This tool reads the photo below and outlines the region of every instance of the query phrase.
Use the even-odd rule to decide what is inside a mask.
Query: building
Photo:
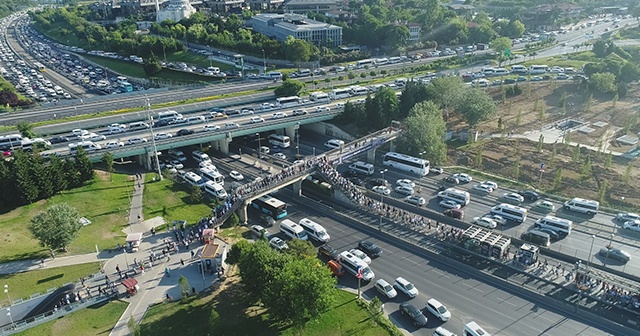
[[[287,14],[259,14],[252,17],[251,22],[254,31],[262,33],[279,41],[285,41],[288,36],[292,36],[297,39],[301,39],[318,45],[335,46],[342,44],[342,27],[337,26],[309,19],[302,15],[285,13]]]
[[[298,13],[303,14],[308,12],[325,13],[330,11],[337,10],[342,8],[342,3],[337,0],[290,0],[284,3],[284,11],[288,13]]]
[[[245,0],[245,3],[251,8],[249,9],[256,10],[265,11],[274,10],[278,9],[282,7],[284,3],[284,0]]]
[[[343,10],[330,10],[325,13],[326,17],[334,19],[337,21],[351,23],[356,17],[356,15],[350,12]]]
[[[220,13],[233,12],[240,12],[245,2],[244,0],[206,0],[206,5],[210,8],[212,12]]]
[[[168,5],[163,9],[158,9],[159,5],[156,5],[157,12],[156,15],[156,20],[158,24],[166,20],[172,20],[178,22],[184,18],[188,18],[197,11],[193,7],[188,0],[170,0]]]
[[[407,23],[406,26],[408,28],[409,32],[409,36],[407,40],[409,42],[416,42],[420,40],[422,27],[420,24],[414,23]]]
[[[524,24],[528,31],[543,30],[554,30],[559,29],[559,24],[553,19],[558,18],[579,18],[582,12],[582,7],[568,3],[560,3],[558,4],[547,4],[536,6],[525,12],[522,15],[521,21]]]

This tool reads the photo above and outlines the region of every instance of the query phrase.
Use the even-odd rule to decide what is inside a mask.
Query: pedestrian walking
[[[180,261],[181,265],[184,266],[185,264],[184,260],[181,258]]]
[[[195,253],[192,249],[190,252],[191,258],[192,260],[195,256]]]

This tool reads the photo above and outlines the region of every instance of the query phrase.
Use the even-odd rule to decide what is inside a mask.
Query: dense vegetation
[[[35,1],[29,0],[4,0],[0,2],[0,18],[5,17],[11,14],[16,12],[21,9],[26,8],[33,5]]]
[[[23,106],[31,104],[31,101],[27,99],[23,96],[16,92],[15,87],[10,83],[1,77],[0,78],[0,112],[9,111],[12,107]]]

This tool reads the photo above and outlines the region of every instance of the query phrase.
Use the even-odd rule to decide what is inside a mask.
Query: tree
[[[636,81],[640,78],[640,66],[634,62],[627,61],[621,69],[619,77],[617,75],[618,80],[624,83],[630,83]]]
[[[77,149],[77,153],[74,160],[76,172],[78,172],[80,180],[80,184],[87,181],[92,180],[94,176],[93,166],[86,152],[82,147],[78,146]]]
[[[462,116],[467,122],[471,128],[475,127],[481,122],[494,115],[497,113],[497,108],[495,103],[489,95],[483,90],[476,88],[467,88],[459,98],[455,106],[456,112]]]
[[[612,151],[610,150],[605,158],[604,164],[604,168],[609,168],[611,166],[612,162]]]
[[[399,135],[398,144],[406,153],[417,156],[420,152],[435,165],[444,164],[446,157],[446,145],[445,141],[446,125],[441,111],[435,103],[429,101],[416,104],[412,109],[404,124],[404,131]]]
[[[556,172],[553,183],[552,189],[557,191],[562,181],[563,173],[563,172],[562,168],[559,168]]]
[[[585,178],[589,177],[591,174],[591,162],[590,155],[587,155],[581,171],[581,175]]]
[[[522,114],[521,110],[518,110],[516,114],[515,123],[514,121],[515,127],[519,127],[521,123],[522,118]]]
[[[203,195],[202,191],[200,187],[196,185],[194,185],[191,189],[191,195],[190,193],[191,202],[194,203],[200,203],[203,199]]]
[[[612,99],[612,107],[616,107],[617,102],[619,99],[619,94],[617,93],[615,93],[614,97]]]
[[[189,295],[189,294],[191,287],[189,283],[187,278],[183,275],[181,275],[179,279],[179,285],[181,292],[182,299],[186,299]]]
[[[367,119],[367,124],[370,129],[378,129],[389,126],[392,120],[397,119],[398,115],[398,106],[399,104],[397,95],[394,90],[388,87],[384,87],[377,91],[374,97],[367,97],[364,107]]]
[[[298,95],[303,88],[304,88],[305,84],[299,81],[295,80],[288,79],[284,81],[279,87],[274,90],[274,94],[279,97],[294,96]]]
[[[292,36],[288,36],[284,43],[285,45],[285,53],[288,60],[296,64],[299,69],[300,65],[300,62],[305,62],[309,60],[312,56],[314,47],[308,42],[304,40],[300,39],[296,39]]]
[[[574,152],[572,156],[572,162],[577,163],[580,159],[581,149],[580,145],[577,145],[574,150]]]
[[[152,56],[145,59],[144,58],[143,65],[143,69],[146,75],[148,76],[152,76],[156,74],[162,70],[162,66],[160,61],[158,57],[154,55],[150,55]]]
[[[209,326],[208,330],[211,335],[218,335],[225,334],[221,332],[222,321],[220,317],[218,312],[212,307],[210,313],[208,321],[208,326]]]
[[[288,242],[289,249],[286,250],[286,253],[292,254],[297,258],[312,258],[317,255],[317,251],[311,242],[297,239]]]
[[[426,90],[425,100],[432,100],[442,108],[444,109],[446,116],[448,116],[449,108],[453,107],[463,94],[464,92],[464,85],[461,78],[457,76],[448,76],[444,77],[440,77],[433,80],[427,85]]]
[[[484,149],[484,145],[480,145],[478,148],[474,161],[475,166],[478,168],[482,168],[483,154]]]
[[[102,161],[106,168],[107,172],[111,175],[114,171],[114,158],[112,154],[108,151],[103,155],[102,160]]]
[[[65,203],[58,203],[51,206],[44,211],[39,213],[31,219],[29,229],[35,238],[39,240],[42,247],[47,247],[53,251],[61,250],[66,251],[67,246],[75,239],[82,225],[78,211],[74,208]]]
[[[599,190],[598,199],[600,203],[604,203],[608,186],[608,180],[604,179],[601,184]]]
[[[592,50],[596,57],[600,58],[604,58],[613,52],[616,46],[615,45],[612,40],[606,39],[599,39],[593,43]]]
[[[490,48],[497,52],[499,55],[503,55],[506,50],[510,50],[513,44],[512,40],[510,38],[506,37],[500,37],[495,39],[490,42]]]
[[[139,324],[134,321],[133,316],[131,316],[127,324],[129,329],[129,330],[133,336],[140,336],[141,334],[141,329]]]
[[[589,84],[592,89],[602,93],[610,93],[615,92],[617,88],[616,83],[616,75],[609,73],[593,73],[589,79]]]
[[[519,179],[520,175],[521,164],[521,160],[520,156],[516,156],[516,158],[514,164],[514,179],[517,180]]]
[[[15,196],[24,204],[28,204],[37,200],[40,193],[36,180],[31,173],[31,168],[33,164],[33,156],[27,154],[20,150],[14,152],[14,163],[15,185],[17,193]]]
[[[537,146],[537,150],[538,152],[542,152],[544,141],[544,136],[541,134],[539,137],[538,143]]]
[[[628,164],[625,170],[625,172],[623,176],[623,181],[626,183],[628,183],[631,177],[633,166],[629,164]]]
[[[511,19],[513,20],[509,20],[509,22],[505,28],[501,33],[501,35],[511,38],[521,38],[524,33],[526,29],[524,24],[520,21],[516,19]]]
[[[31,138],[35,138],[36,136],[35,132],[33,130],[33,125],[29,123],[25,122],[19,122],[16,126],[17,129],[23,137]]]

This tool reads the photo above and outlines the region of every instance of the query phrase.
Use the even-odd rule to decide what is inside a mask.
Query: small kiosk
[[[536,263],[539,257],[539,247],[525,243],[521,245],[520,250],[517,256],[518,261],[523,264],[527,266],[532,265]]]
[[[137,252],[139,248],[139,246],[142,240],[142,233],[131,233],[127,235],[126,240],[126,249],[131,252]]]
[[[204,229],[202,233],[202,234],[205,244],[207,244],[207,245],[213,242],[215,233],[215,230],[213,229]]]
[[[135,295],[138,291],[139,289],[138,282],[136,279],[132,278],[126,278],[128,279],[124,279],[121,283],[125,288],[128,295],[131,296]]]

